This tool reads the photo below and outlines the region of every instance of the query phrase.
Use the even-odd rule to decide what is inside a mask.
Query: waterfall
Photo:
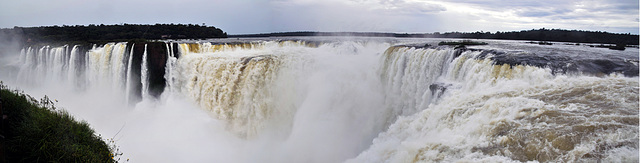
[[[132,82],[132,71],[133,73],[132,66],[133,58],[134,54],[134,50],[135,44],[132,44],[130,50],[129,57],[127,65],[128,66],[126,70],[127,70],[126,76],[125,97],[126,103],[129,104],[131,99],[130,95],[132,92],[131,88],[133,83]]]
[[[45,70],[47,71],[46,74],[51,76],[47,78],[53,79],[55,81],[63,81],[63,76],[63,72],[66,72],[66,64],[65,64],[67,60],[65,60],[66,50],[68,46],[64,44],[64,46],[51,49],[50,54],[49,54],[45,56],[50,56],[53,58],[48,58],[52,61],[47,61],[48,64],[50,64]]]
[[[112,114],[126,122],[124,142],[144,146],[164,140],[189,140],[197,143],[182,146],[170,143],[156,149],[140,148],[135,152],[156,156],[158,150],[175,149],[200,149],[228,151],[240,154],[219,157],[238,162],[409,162],[638,162],[638,78],[632,68],[637,68],[637,51],[592,52],[601,55],[575,56],[591,49],[563,49],[563,54],[555,54],[564,45],[552,46],[523,45],[519,42],[502,42],[489,46],[475,46],[468,49],[445,46],[412,46],[415,40],[388,42],[342,40],[316,42],[268,40],[243,41],[230,43],[210,42],[150,43],[135,48],[124,43],[109,43],[86,48],[86,53],[81,46],[60,46],[26,47],[20,52],[17,79],[21,84],[49,89],[69,89],[83,83],[88,88],[64,95],[83,96],[82,90],[110,98],[95,100],[116,103],[123,97],[127,104],[135,104],[141,94],[142,102],[115,110],[96,110],[97,114]],[[166,81],[162,96],[154,97],[162,82],[162,75]],[[113,131],[113,122],[110,118],[104,130]],[[239,158],[247,153],[266,153]],[[179,132],[164,130],[171,125]],[[587,73],[567,73],[563,69]],[[552,55],[543,52],[553,51]],[[152,134],[153,140],[147,141]]]
[[[282,55],[269,55],[267,51],[259,51],[249,48],[231,48],[240,47],[244,45],[220,45],[212,46],[208,43],[195,45],[191,44],[181,44],[181,58],[176,61],[174,56],[169,58],[168,67],[166,77],[171,77],[171,71],[175,71],[177,81],[174,84],[171,78],[167,78],[168,86],[174,87],[184,94],[196,101],[199,105],[215,114],[217,118],[230,122],[229,129],[242,136],[255,136],[264,126],[264,122],[272,118],[273,114],[287,110],[290,106],[280,108],[276,107],[287,103],[278,104],[273,102],[277,96],[274,92],[276,88],[274,82],[281,73],[281,69],[286,63],[282,60],[294,56]],[[215,49],[225,49],[230,51],[219,51]],[[177,67],[171,67],[174,60]]]
[[[633,112],[637,121],[638,104],[636,100],[616,100],[620,98],[637,99],[637,79],[623,77],[615,74],[601,78],[586,76],[578,76],[554,75],[551,69],[519,65],[495,65],[491,54],[484,59],[478,59],[483,52],[477,51],[466,51],[452,61],[453,51],[428,49],[416,49],[408,47],[391,48],[384,56],[383,77],[392,93],[407,100],[398,101],[391,106],[404,108],[408,106],[418,110],[415,114],[400,116],[387,130],[374,140],[371,147],[349,162],[408,162],[435,161],[452,162],[459,161],[479,162],[488,161],[492,162],[529,161],[535,160],[542,161],[563,162],[580,160],[591,161],[610,158],[600,157],[596,158],[584,157],[586,153],[597,155],[608,153],[637,151],[636,145],[638,132],[636,123],[628,123],[624,120],[630,116],[618,112]],[[632,147],[617,147],[613,145],[604,145],[605,152],[597,146],[598,139],[618,143],[630,143]],[[593,98],[618,102],[611,105],[598,105]],[[436,53],[447,54],[441,59],[425,59]],[[433,101],[434,90],[443,91],[438,99]],[[432,102],[428,105],[419,104],[415,98]],[[595,110],[600,116],[591,116]],[[413,73],[425,74],[427,78]],[[610,86],[619,86],[623,91]],[[411,64],[417,61],[423,62],[419,64]],[[601,134],[592,134],[596,130]]]
[[[88,81],[93,88],[98,88],[109,87],[112,91],[117,92],[122,92],[125,88],[126,76],[126,62],[125,57],[126,47],[126,43],[122,42],[120,43],[108,43],[101,47],[95,47],[87,52],[87,69],[86,71],[89,76]]]
[[[73,85],[77,85],[78,69],[78,54],[79,56],[78,48],[79,46],[78,45],[74,45],[70,53],[68,68],[67,79],[68,83],[69,82]]]
[[[126,81],[126,63],[125,56],[126,48],[126,44],[127,43],[123,42],[122,43],[118,43],[114,46],[110,60],[110,65],[109,63],[111,70],[110,75],[113,81],[112,82],[114,83],[113,88],[119,90],[125,89]]]
[[[175,73],[174,70],[177,60],[174,53],[173,52],[173,44],[171,43],[166,43],[167,53],[167,60],[165,70],[165,76],[164,76],[166,80],[166,87],[165,91],[172,92],[173,92],[174,81],[175,79],[173,73]]]
[[[149,97],[149,86],[148,67],[147,44],[145,44],[145,47],[142,60],[141,71],[141,76],[142,90],[141,94],[143,99],[148,99]]]
[[[124,53],[125,53],[126,43],[110,43],[100,47],[94,47],[87,51],[85,56],[80,50],[80,46],[76,45],[72,47],[68,45],[58,47],[44,46],[36,50],[32,47],[26,48],[21,52],[21,65],[18,74],[16,78],[18,82],[22,82],[31,86],[40,87],[54,87],[62,84],[67,85],[75,90],[79,90],[84,89],[85,85],[91,88],[100,88],[104,86],[110,86],[111,89],[117,92],[125,89],[125,77],[126,71]]]
[[[434,100],[433,95],[438,91],[437,87],[443,87],[447,86],[436,82],[443,74],[448,66],[454,58],[454,49],[448,49],[443,50],[435,49],[420,49],[405,47],[391,47],[385,51],[383,59],[381,61],[382,68],[380,69],[383,82],[386,84],[386,91],[387,97],[386,102],[389,108],[394,108],[392,115],[400,115],[404,116],[411,115],[419,111],[426,109]],[[394,118],[389,121],[394,121]]]

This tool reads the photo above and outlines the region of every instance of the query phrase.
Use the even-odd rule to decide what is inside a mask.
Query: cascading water
[[[125,52],[126,50],[126,43],[119,43],[114,46],[110,60],[111,63],[109,64],[111,68],[111,78],[115,81],[111,81],[116,84],[113,85],[114,89],[120,90],[125,89],[126,81],[126,69],[127,67],[125,58],[126,54]]]
[[[48,46],[41,47],[36,53],[31,47],[26,50],[22,50],[22,54],[24,61],[20,71],[17,77],[20,80],[24,80],[25,82],[35,86],[49,83],[61,81],[65,82],[68,76],[69,71],[68,66],[69,61],[67,56],[67,52],[68,46],[66,45],[64,46],[52,48]],[[29,80],[34,78],[42,78],[47,80]]]
[[[64,81],[63,76],[64,76],[62,72],[66,72],[67,70],[67,64],[66,62],[68,61],[65,56],[68,46],[66,45],[64,46],[50,49],[50,55],[47,55],[47,60],[51,60],[54,62],[46,62],[49,63],[53,63],[48,66],[45,70],[46,71],[46,75],[50,75],[50,77],[46,77],[52,79],[56,81]]]
[[[131,47],[128,62],[127,62],[128,64],[126,76],[126,80],[125,85],[126,83],[125,90],[125,97],[126,103],[130,103],[129,101],[131,100],[130,96],[132,92],[131,93],[132,81],[132,76],[133,68],[132,70],[133,56],[135,55],[133,55],[135,44],[132,44]]]
[[[76,82],[79,68],[78,63],[79,56],[78,58],[79,53],[78,50],[78,45],[74,45],[70,53],[68,68],[67,79],[68,82],[73,85],[73,84],[77,84]]]
[[[280,115],[281,120],[291,119],[291,113],[296,104],[289,99],[295,99],[291,95],[294,87],[287,88],[276,85],[279,79],[288,75],[296,75],[290,68],[299,67],[299,60],[303,59],[300,52],[294,53],[285,53],[274,51],[279,45],[273,42],[268,45],[258,44],[262,48],[243,48],[251,46],[247,44],[228,45],[194,44],[181,44],[181,56],[176,63],[176,67],[167,69],[169,75],[176,74],[175,81],[168,79],[170,83],[168,87],[191,98],[202,107],[214,113],[217,118],[228,121],[230,130],[244,137],[256,135],[267,120],[275,115]],[[304,51],[306,47],[293,43],[288,46]],[[173,57],[169,57],[169,61],[173,61]],[[171,62],[166,63],[171,67]]]
[[[145,47],[142,59],[141,71],[140,75],[141,74],[142,93],[142,98],[144,99],[148,99],[149,97],[149,85],[148,66],[148,59],[147,48],[147,44],[145,44]]]
[[[125,89],[126,77],[126,69],[127,67],[125,58],[126,48],[126,43],[110,43],[106,44],[102,47],[93,48],[87,52],[88,61],[87,72],[89,76],[89,83],[94,87],[103,88],[110,88],[113,90],[120,91]]]
[[[187,162],[217,161],[222,162],[410,162],[512,162],[529,161],[552,162],[638,162],[638,95],[637,54],[618,52],[589,58],[576,58],[565,65],[557,61],[544,66],[521,52],[509,53],[523,46],[516,43],[495,47],[488,46],[477,49],[455,49],[451,47],[412,47],[374,40],[356,41],[342,40],[313,43],[301,41],[260,41],[237,43],[165,43],[161,50],[124,43],[111,43],[91,48],[84,54],[80,46],[44,47],[28,47],[21,51],[17,80],[28,85],[41,85],[46,88],[61,83],[77,86],[84,83],[91,88],[86,92],[95,92],[96,88],[124,92],[124,103],[137,103],[132,96],[143,97],[134,109],[111,110],[115,107],[97,111],[98,131],[122,136],[123,151],[135,161],[150,162],[164,161]],[[163,65],[164,96],[152,97],[150,88],[159,83],[151,77],[157,75],[158,65]],[[206,111],[210,117],[201,115],[207,113],[191,110],[191,104]],[[543,49],[557,47],[526,47],[529,53],[539,52],[530,49]],[[117,120],[126,121],[122,126],[113,126]],[[157,155],[168,150],[175,155]],[[605,59],[612,54],[622,59]],[[618,67],[603,67],[598,63],[604,63]],[[113,112],[102,124],[100,119]],[[581,53],[583,48],[567,49]],[[623,70],[612,74],[609,70]],[[596,65],[592,71],[588,65]]]
[[[72,88],[77,91],[82,90],[87,86],[91,89],[102,88],[114,90],[115,93],[124,90],[128,79],[126,78],[127,70],[126,43],[110,43],[100,47],[94,47],[85,52],[81,52],[82,47],[77,45],[71,47],[67,45],[59,47],[53,47],[45,46],[36,51],[30,47],[22,51],[21,58],[24,58],[16,80],[31,87],[58,87],[63,86]]]
[[[166,86],[167,90],[166,91],[170,92],[174,91],[171,89],[175,79],[174,80],[173,70],[175,66],[177,59],[173,53],[173,45],[172,43],[168,43],[167,45],[166,43],[167,53],[167,57],[168,57],[166,65],[165,74],[164,78],[166,79]]]
[[[385,53],[385,57],[381,62],[382,68],[380,69],[383,82],[386,84],[386,92],[387,96],[386,103],[394,112],[392,118],[395,118],[400,115],[404,116],[411,115],[428,107],[434,99],[433,96],[439,91],[446,86],[441,83],[436,83],[436,81],[444,72],[455,56],[453,49],[440,50],[436,49],[423,49],[419,50],[403,47],[391,47]]]
[[[436,102],[422,108],[418,113],[400,118],[375,140],[370,148],[350,162],[420,162],[443,161],[499,162],[526,161],[558,162],[585,161],[626,162],[638,159],[638,124],[638,83],[637,78],[626,78],[615,74],[601,78],[586,76],[553,75],[550,69],[527,66],[493,65],[492,59],[476,60],[481,52],[466,52],[451,62],[444,64],[419,64],[411,65],[415,58],[428,58],[434,51],[402,47],[387,54],[385,66],[393,67],[402,64],[399,68],[384,75],[395,84],[405,80],[420,81],[419,77],[412,76],[413,69],[427,66],[445,73],[433,73],[440,88],[446,90],[442,97]],[[425,88],[409,88],[423,93],[422,100],[428,101],[434,93]],[[426,87],[432,82],[417,84]],[[454,53],[446,52],[450,57]],[[429,60],[436,62],[440,60]]]

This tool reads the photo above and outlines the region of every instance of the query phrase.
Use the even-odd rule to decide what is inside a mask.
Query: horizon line
[[[551,29],[543,28],[537,29],[525,29],[521,30],[501,31],[497,31],[493,32],[489,31],[482,31],[484,30],[470,32],[468,31],[458,31],[436,32],[391,32],[369,31],[335,31],[331,32],[325,31],[316,31],[306,30],[290,31],[268,32],[255,33],[251,33],[233,34],[227,33],[227,36],[248,35],[265,35],[269,34],[288,33],[304,32],[317,33],[366,33],[389,34],[410,34],[408,35],[415,34],[437,34],[458,33],[462,34],[477,33],[477,32],[495,34],[499,32],[503,33],[516,32],[522,32],[540,30],[550,30],[548,31],[554,30],[569,31],[584,32],[588,32],[599,33],[597,32],[613,34],[630,35],[640,35],[640,34],[628,32],[626,33],[621,33],[605,31],[584,30],[574,29],[567,29],[555,28]]]
[[[593,32],[601,32],[615,34],[621,34],[640,35],[640,31],[636,31],[639,33],[631,32],[625,32],[627,33],[594,30],[574,29],[550,28],[542,27],[540,28],[527,29],[515,30],[506,30],[504,31],[498,30],[494,32],[481,30],[477,31],[450,31],[442,32],[438,31],[432,32],[405,32],[395,31],[391,32],[375,31],[331,31],[333,32],[325,31],[302,30],[282,31],[263,32],[253,33],[227,33],[227,35],[252,35],[267,34],[280,33],[303,32],[329,33],[375,33],[398,34],[417,34],[454,33],[474,33],[479,32],[484,33],[488,32],[492,34],[499,32],[518,32],[534,30],[563,30],[570,31]],[[13,29],[17,27],[24,28],[52,27],[63,27],[84,26],[97,25],[95,26],[104,25],[193,25],[207,27],[212,27],[220,29],[226,32],[224,29],[211,25],[207,24],[191,23],[164,23],[146,24],[124,23],[120,23],[118,24],[83,24],[69,25],[65,24],[61,25],[35,26],[17,26],[5,28],[0,28],[0,30]]]

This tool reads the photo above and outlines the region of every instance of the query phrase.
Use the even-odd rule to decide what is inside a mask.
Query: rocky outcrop
[[[597,76],[618,73],[631,77],[639,75],[638,63],[638,59],[610,58],[604,56],[583,54],[585,55],[575,56],[571,54],[567,54],[555,52],[527,52],[517,51],[495,50],[480,49],[474,48],[469,48],[465,46],[455,46],[454,57],[459,57],[462,53],[470,51],[479,51],[480,53],[476,59],[482,59],[489,58],[494,61],[494,65],[502,65],[506,64],[511,66],[524,65],[551,69],[554,74],[580,73],[596,75]],[[445,46],[432,46],[428,44],[410,44],[408,45],[396,45],[399,47],[426,48],[435,49],[452,48]]]

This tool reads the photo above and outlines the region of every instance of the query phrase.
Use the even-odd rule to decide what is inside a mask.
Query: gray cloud
[[[336,1],[278,1],[272,3],[273,12],[274,14],[272,18],[273,22],[272,28],[276,31],[308,30],[319,31],[367,31],[392,30],[390,25],[393,21],[389,19],[388,15],[383,14],[376,12],[372,12],[367,5],[361,5],[357,3],[350,4]]]
[[[407,2],[403,0],[384,0],[379,3],[384,7],[378,9],[385,12],[389,12],[391,14],[428,14],[437,13],[442,11],[446,11],[445,7],[441,5],[429,3],[413,2]]]
[[[591,30],[614,29],[612,32],[626,32],[620,30],[629,29],[635,29],[628,32],[637,33],[638,25],[634,20],[638,17],[638,1],[628,0],[568,0],[564,1],[550,0],[521,0],[517,1],[495,0],[449,0],[444,2],[451,4],[449,6],[466,6],[478,10],[489,12],[490,14],[485,13],[481,18],[480,22],[489,22],[495,24],[501,24],[506,28],[512,27],[517,28],[539,28],[543,27],[550,28],[561,28]],[[470,15],[479,15],[482,13],[467,13]]]
[[[205,23],[209,25],[213,25],[231,33],[242,33],[269,32],[265,27],[270,23],[270,10],[264,7],[269,5],[267,0],[258,1],[240,0],[234,1],[216,0],[212,1],[198,0],[157,0],[153,1],[125,0],[99,1],[67,0],[56,1],[40,0],[26,0],[22,1],[6,1],[0,2],[0,28],[4,28],[16,26],[46,26],[44,25],[107,24],[132,23],[139,24],[172,23],[187,23],[198,24]]]
[[[498,0],[349,0],[217,0],[210,1],[200,0],[157,0],[152,2],[136,0],[116,0],[108,1],[86,0],[21,0],[0,2],[0,27],[56,25],[139,23],[149,24],[160,23],[191,23],[213,25],[233,34],[307,30],[330,31],[379,31],[398,32],[477,31],[517,30],[539,28],[561,28],[591,30],[599,30],[610,29],[614,32],[627,32],[638,33],[638,1],[630,0],[520,0],[516,1]]]
[[[545,17],[549,16],[567,14],[565,13],[571,12],[570,10],[566,9],[560,9],[548,8],[544,9],[536,8],[523,8],[515,11],[516,14],[520,16],[527,17]]]

